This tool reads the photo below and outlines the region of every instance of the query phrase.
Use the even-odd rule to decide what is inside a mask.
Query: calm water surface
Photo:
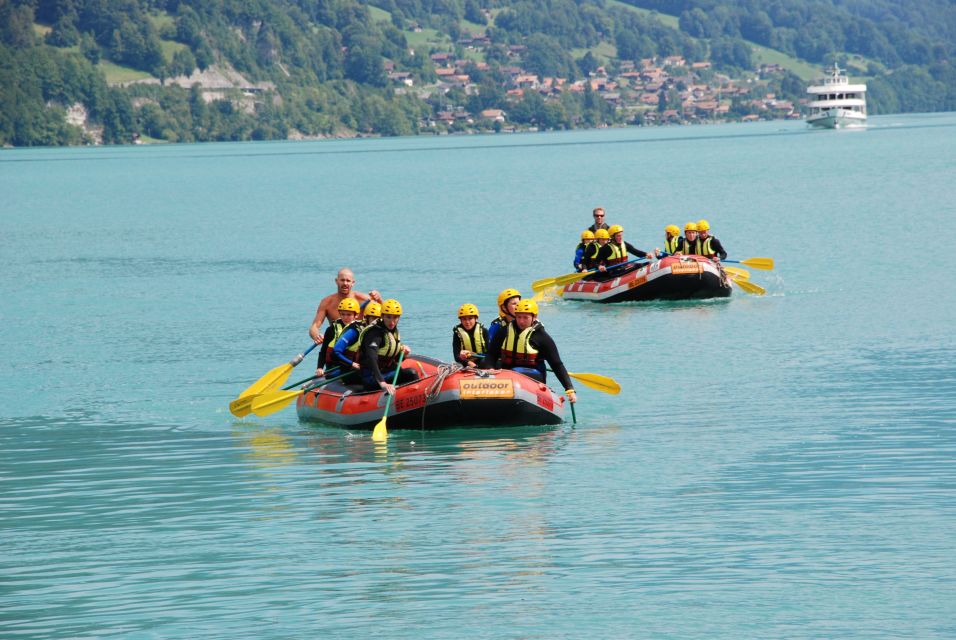
[[[470,637],[511,638],[656,637],[695,638],[956,638],[956,299],[945,255],[921,252],[956,215],[956,114],[879,117],[863,132],[810,132],[798,122],[505,136],[2,151],[0,160],[0,638]],[[393,433],[384,447],[363,434],[299,424],[292,409],[264,418],[233,419],[226,406],[247,384],[307,346],[307,325],[339,266],[353,266],[361,288],[377,288],[403,302],[402,336],[416,351],[448,359],[457,305],[474,301],[490,322],[496,291],[567,271],[576,238],[600,203],[637,247],[661,246],[663,226],[706,216],[733,257],[772,256],[778,270],[751,274],[770,294],[711,302],[602,306],[560,301],[544,305],[541,315],[571,370],[611,374],[625,387],[617,398],[581,388],[577,427]]]

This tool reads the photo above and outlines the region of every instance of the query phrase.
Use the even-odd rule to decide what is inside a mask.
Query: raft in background
[[[603,276],[601,280],[585,279],[565,285],[559,294],[567,300],[583,300],[605,303],[633,301],[702,299],[731,296],[731,281],[717,264],[703,256],[685,256],[669,256],[649,264],[633,264],[618,270],[612,277]]]
[[[555,425],[564,421],[565,397],[552,391],[547,385],[514,371],[463,369],[458,365],[445,363],[433,358],[412,354],[405,359],[403,367],[418,371],[420,380],[397,387],[388,418],[388,429],[440,429],[496,426]],[[383,416],[386,399],[384,391],[359,391],[335,381],[324,387],[304,392],[297,400],[296,409],[299,420],[370,431]]]

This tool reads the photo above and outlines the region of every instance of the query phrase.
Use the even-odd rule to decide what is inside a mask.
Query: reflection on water
[[[249,447],[246,456],[258,466],[266,468],[286,466],[297,462],[297,456],[290,439],[278,429],[271,428],[242,431],[237,430],[233,432],[239,441],[240,446]]]

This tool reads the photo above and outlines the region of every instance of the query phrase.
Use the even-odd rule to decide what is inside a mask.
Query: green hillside
[[[951,61],[956,53],[956,6],[944,0],[928,0],[917,9],[901,0],[810,0],[796,8],[768,0],[580,0],[548,0],[546,10],[538,0],[374,0],[143,0],[0,0],[0,144],[13,145],[268,139],[586,127],[610,125],[797,117],[806,81],[819,75],[824,66],[837,62],[870,84],[871,112],[956,110],[956,76]]]

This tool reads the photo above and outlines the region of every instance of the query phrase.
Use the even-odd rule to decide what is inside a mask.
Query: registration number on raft
[[[459,387],[461,400],[497,398],[514,398],[514,392],[513,381],[509,379],[493,380],[459,380]]]

